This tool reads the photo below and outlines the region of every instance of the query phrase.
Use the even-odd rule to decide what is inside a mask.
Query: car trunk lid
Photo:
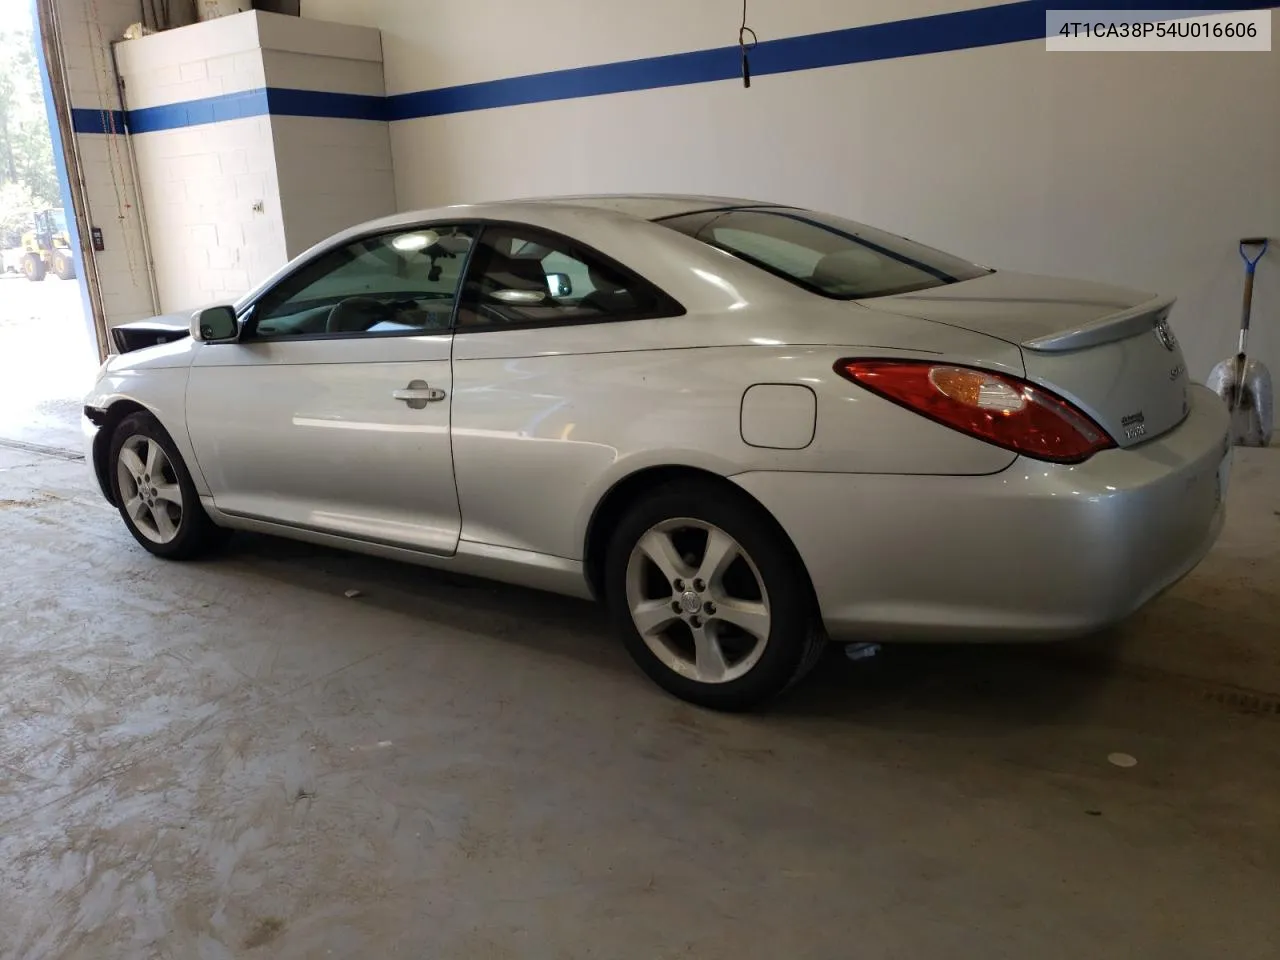
[[[1028,379],[1064,397],[1092,417],[1121,446],[1130,446],[1165,433],[1181,422],[1188,412],[1188,379],[1182,352],[1166,320],[1175,300],[1113,286],[999,271],[976,279],[906,294],[860,301],[867,308],[925,319],[985,334],[1020,346]]]

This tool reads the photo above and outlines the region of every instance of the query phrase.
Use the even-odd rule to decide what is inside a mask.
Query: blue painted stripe
[[[84,108],[72,108],[72,128],[76,134],[93,134],[122,133],[126,128],[126,120],[124,112],[117,110],[99,110]]]
[[[248,117],[267,115],[268,111],[268,91],[260,88],[252,90],[183,102],[130,110],[127,116],[129,131],[136,134],[155,132]]]
[[[131,110],[126,114],[116,111],[107,112],[82,109],[73,110],[73,123],[77,133],[99,134],[128,131],[135,134],[156,132],[249,117],[269,115],[371,120],[387,120],[387,102],[385,97],[275,88],[258,88],[252,90],[181,102]]]
[[[278,88],[269,88],[266,92],[270,113],[274,115],[382,121],[387,119],[387,98],[380,96],[337,93]]]
[[[504,107],[739,79],[741,66],[737,45],[528,75],[383,97],[275,88],[266,88],[194,101],[130,111],[127,118],[130,131],[144,133],[264,114],[367,120],[408,120]],[[1045,36],[1047,10],[1093,9],[1099,5],[1072,0],[1018,0],[998,5],[760,42],[750,53],[753,74],[757,77],[1035,40]],[[1280,7],[1276,0],[1239,0],[1227,4],[1203,0],[1125,0],[1124,9],[1196,12],[1211,10],[1254,10]],[[76,110],[74,120],[77,133],[108,133],[100,111]]]

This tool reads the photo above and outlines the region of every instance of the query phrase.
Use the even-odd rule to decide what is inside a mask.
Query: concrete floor
[[[593,606],[265,538],[237,537],[225,555],[203,564],[169,565],[146,556],[93,489],[84,462],[47,452],[72,442],[81,370],[54,363],[79,320],[56,286],[8,283],[0,294],[0,377],[27,379],[0,404],[0,958],[432,957],[446,958],[982,958],[1274,958],[1280,836],[1280,450],[1239,452],[1224,539],[1196,573],[1111,635],[1083,643],[1030,648],[898,649],[858,665],[831,654],[810,679],[766,716],[730,717],[700,712],[663,696],[632,667]],[[1131,769],[1107,761],[1117,751],[1138,758]]]
[[[590,605],[279,541],[238,536],[225,556],[200,564],[168,564],[146,556],[92,488],[83,463],[0,446],[0,677],[0,957],[13,958],[429,957],[434,958],[1047,958],[1274,958],[1280,866],[1280,716],[1280,674],[1253,660],[1251,692],[1205,681],[1176,659],[1144,666],[1142,653],[1166,646],[1215,663],[1218,638],[1247,629],[1264,651],[1280,643],[1279,460],[1275,451],[1244,451],[1227,535],[1209,563],[1117,635],[1093,643],[1039,648],[897,649],[862,665],[829,655],[813,677],[766,716],[732,717],[700,712],[667,698],[638,675]],[[1244,627],[1225,629],[1225,601],[1248,604]],[[1114,751],[1138,758],[1127,770],[1107,762]]]

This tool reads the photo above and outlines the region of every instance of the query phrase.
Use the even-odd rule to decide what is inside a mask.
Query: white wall
[[[286,259],[270,117],[256,116],[131,135],[140,177],[162,311],[172,311],[236,299],[256,281],[270,275]],[[128,109],[137,111],[206,98],[257,91],[265,86],[265,72],[253,14],[199,23],[116,45]]]
[[[141,134],[134,138],[140,172],[162,310],[179,310],[210,303],[234,301],[254,283],[270,275],[287,260],[270,118],[262,116],[225,121],[200,127]]]
[[[392,168],[391,147],[387,123],[363,120],[273,115],[272,122],[288,255],[292,257],[338,231],[359,222],[397,211]],[[375,29],[355,30],[335,24],[280,16],[258,15],[268,87],[381,97],[385,94],[381,37]]]
[[[862,219],[1000,267],[1085,277],[1178,294],[1174,320],[1194,376],[1204,377],[1215,360],[1233,351],[1242,278],[1235,240],[1249,234],[1280,236],[1280,52],[1243,54],[1049,54],[1038,41],[756,78],[749,91],[732,81],[491,110],[391,124],[398,201],[403,209],[460,201],[587,191],[703,191],[811,205]],[[647,0],[548,0],[535,4],[472,0],[465,4],[426,0],[303,0],[303,15],[381,27],[389,94],[733,44],[742,8],[736,0]],[[775,0],[755,3],[749,20],[763,40],[963,9],[980,4],[943,0]],[[1258,269],[1253,346],[1258,357],[1280,370],[1280,248]]]
[[[234,301],[312,243],[351,223],[395,212],[387,123],[362,120],[262,115],[153,130],[141,125],[132,138],[142,185],[162,310],[179,311],[210,303]],[[130,111],[169,107],[184,110],[184,104],[209,98],[256,97],[263,104],[267,86],[298,90],[383,95],[381,51],[377,32],[247,12],[118,44],[117,51]]]
[[[276,116],[271,119],[277,158],[288,257],[295,256],[332,234],[360,222],[397,212],[392,166],[391,146],[387,123],[306,117]]]

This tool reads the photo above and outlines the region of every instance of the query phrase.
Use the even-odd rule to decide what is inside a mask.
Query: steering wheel
[[[380,322],[389,319],[390,311],[387,306],[375,299],[364,297],[351,297],[340,302],[332,308],[326,322],[326,332],[331,333],[363,332]]]

